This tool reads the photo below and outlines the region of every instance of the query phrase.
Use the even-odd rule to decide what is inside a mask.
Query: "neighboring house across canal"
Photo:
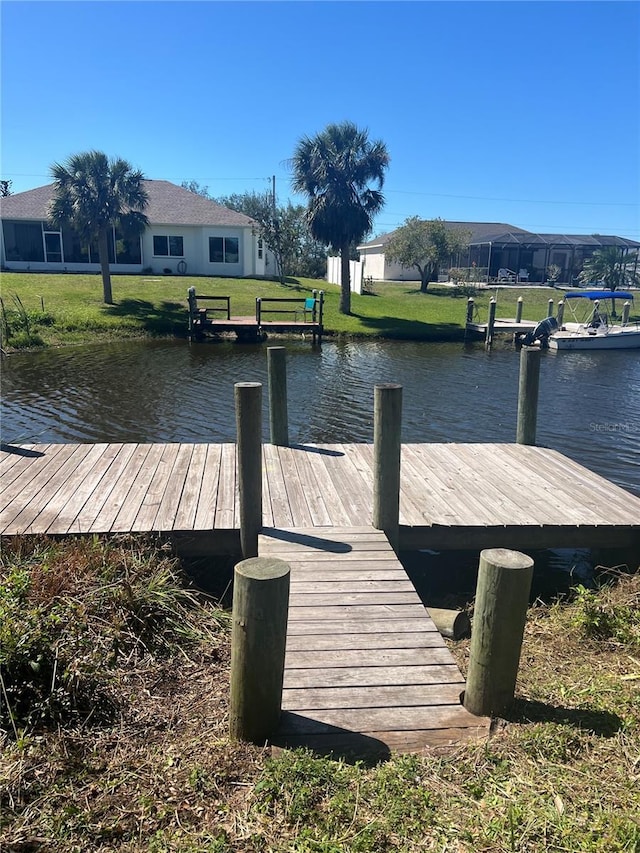
[[[491,280],[496,280],[500,269],[511,270],[524,281],[541,283],[547,280],[549,267],[556,264],[561,270],[557,281],[574,285],[585,260],[597,250],[609,246],[617,246],[626,253],[633,252],[640,248],[639,242],[616,236],[586,235],[537,234],[503,223],[487,223],[446,221],[445,226],[470,233],[469,245],[440,270],[446,280],[448,268],[460,268],[475,267]],[[407,269],[385,259],[385,246],[394,231],[357,247],[363,267],[362,274],[375,280],[421,280],[416,268]]]
[[[150,201],[145,211],[150,225],[141,236],[132,238],[114,231],[109,244],[111,271],[115,273],[164,272],[240,277],[273,274],[273,260],[269,265],[266,249],[258,235],[256,223],[249,217],[169,182],[160,180],[145,180],[144,185]],[[54,184],[2,198],[1,264],[4,269],[39,271],[99,271],[97,246],[85,245],[71,229],[51,227],[47,220],[49,203],[53,197]]]

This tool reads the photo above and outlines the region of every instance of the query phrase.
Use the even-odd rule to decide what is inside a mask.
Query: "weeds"
[[[6,345],[14,349],[42,346],[44,341],[40,333],[42,329],[53,325],[55,321],[54,316],[42,310],[27,310],[18,294],[13,294],[13,300],[15,308],[7,310],[2,299],[0,299],[0,326],[2,338]]]
[[[68,545],[36,543],[27,547],[22,541],[13,549],[6,549],[1,559],[0,592],[0,670],[5,701],[0,723],[13,729],[36,729],[44,725],[69,723],[90,717],[100,722],[112,716],[117,706],[115,691],[123,665],[135,669],[149,659],[165,656],[201,638],[190,617],[195,596],[184,588],[173,562],[160,554],[145,558],[135,547],[109,546],[94,540],[79,540]]]
[[[158,552],[146,551],[134,543],[107,545],[98,541],[60,545],[43,541],[32,547],[18,541],[2,559],[11,599],[22,603],[11,611],[10,658],[15,661],[23,635],[30,661],[37,650],[52,667],[56,657],[40,639],[44,633],[58,650],[58,681],[68,664],[67,648],[81,648],[79,671],[88,660],[114,703],[113,719],[82,718],[77,712],[57,723],[43,717],[15,734],[8,723],[0,765],[0,848],[10,851],[157,853],[450,853],[637,853],[640,849],[640,657],[623,608],[637,614],[640,574],[618,577],[617,582],[586,597],[579,589],[573,601],[529,610],[515,706],[489,741],[468,744],[449,754],[400,755],[373,766],[320,757],[304,749],[278,755],[227,739],[228,617],[184,588],[178,566]],[[469,648],[467,639],[450,647],[464,670]],[[603,638],[601,612],[617,615]],[[50,618],[68,614],[79,624],[76,632],[68,621],[50,622]],[[91,641],[83,646],[76,635],[87,632]],[[12,702],[20,697],[15,682]]]
[[[618,585],[613,593],[610,585],[611,581],[597,591],[587,589],[582,586],[577,586],[573,624],[582,631],[586,637],[629,646],[640,650],[640,590],[634,589],[632,585],[624,582],[624,576],[618,576]]]

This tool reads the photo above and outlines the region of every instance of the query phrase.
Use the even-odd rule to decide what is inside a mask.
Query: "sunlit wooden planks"
[[[457,742],[471,736],[486,736],[488,721],[470,716],[459,704],[464,685],[462,675],[383,533],[368,527],[265,530],[259,539],[259,554],[282,557],[291,567],[291,586],[281,725],[273,744],[280,746],[306,746],[326,752],[346,750],[361,753],[416,750]]]
[[[640,499],[551,449],[517,445],[467,444],[410,444],[402,447],[400,510],[402,547],[545,547],[570,543],[605,545],[624,535],[629,542],[640,534]],[[29,533],[198,532],[237,531],[239,523],[235,444],[129,444],[12,446],[3,445],[0,455],[0,534]],[[352,527],[372,522],[373,456],[372,445],[333,445],[263,446],[263,522],[270,527]]]

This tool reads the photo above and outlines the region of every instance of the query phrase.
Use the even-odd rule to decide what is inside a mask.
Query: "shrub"
[[[123,661],[130,668],[166,654],[197,636],[188,613],[195,597],[183,587],[175,562],[150,548],[144,558],[135,546],[104,545],[97,540],[77,540],[63,545],[46,541],[5,547],[0,562],[0,671],[5,702],[1,702],[0,725],[16,734],[18,728],[65,723],[90,717],[97,721],[110,717],[117,704],[115,687]]]
[[[581,585],[576,588],[575,610],[572,623],[588,637],[628,645],[640,649],[640,589],[638,584],[633,582],[633,576],[623,576],[615,587],[601,589],[597,591],[587,589]]]

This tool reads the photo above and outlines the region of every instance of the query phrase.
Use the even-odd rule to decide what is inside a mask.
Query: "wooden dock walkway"
[[[340,753],[383,757],[396,750],[405,752],[452,746],[466,740],[488,736],[490,720],[467,713],[460,701],[465,685],[459,669],[384,534],[369,527],[347,528],[314,527],[305,529],[265,529],[259,539],[259,555],[282,558],[291,566],[291,585],[281,724],[271,741],[274,746],[289,748],[304,746],[322,754]]]
[[[55,444],[3,446],[0,452],[0,535],[45,534],[53,535],[146,532],[164,534],[184,550],[205,553],[238,553],[239,515],[235,444],[175,444]],[[640,546],[640,499],[551,449],[515,444],[406,444],[401,447],[400,546],[404,549],[591,547]],[[372,524],[373,446],[369,444],[302,445],[282,448],[265,443],[263,447],[263,525],[270,528],[359,527]]]

